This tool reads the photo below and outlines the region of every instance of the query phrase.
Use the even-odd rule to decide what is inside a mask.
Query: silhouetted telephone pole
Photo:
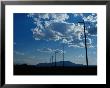
[[[56,56],[57,52],[55,50],[55,68],[56,66]]]
[[[53,65],[53,54],[52,56],[52,67]]]
[[[77,22],[79,23],[83,23],[84,25],[84,34],[85,40],[85,44],[86,56],[86,62],[88,68],[88,60],[87,51],[87,47],[86,38],[85,27],[85,23],[83,19],[83,22]]]
[[[64,43],[63,45],[63,68],[64,66]]]

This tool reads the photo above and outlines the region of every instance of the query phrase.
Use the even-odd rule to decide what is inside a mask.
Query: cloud
[[[80,48],[80,46],[72,44],[70,45],[69,46],[69,47]]]
[[[42,30],[43,29],[36,28],[34,29],[32,29],[33,37],[36,39],[34,40],[39,40],[45,37],[45,35]]]
[[[82,25],[78,24],[78,25],[74,27],[74,35],[80,40],[81,40],[81,36],[84,35],[84,29]]]
[[[41,49],[37,49],[37,51],[42,52],[52,52],[53,50],[49,48],[43,48]]]
[[[86,21],[93,22],[97,22],[97,15],[88,15],[86,18],[84,15],[83,20]]]
[[[28,12],[27,17],[34,17],[36,15],[33,13],[29,13]]]
[[[32,30],[33,36],[35,40],[39,40],[52,41],[57,41],[61,43],[67,44],[70,47],[84,47],[84,45],[82,41],[83,41],[84,35],[84,28],[82,24],[73,23],[69,23],[67,20],[70,18],[68,14],[64,13],[39,13],[38,15],[38,12],[35,16],[35,14],[31,14],[32,15],[31,18],[33,15],[36,17],[33,17],[34,22],[36,25],[37,26],[33,29]],[[86,31],[86,35],[93,36],[91,35],[96,35],[97,31],[94,25],[97,19],[96,14],[90,14],[86,16],[84,14],[80,13],[78,13],[74,14],[76,13],[72,14],[76,17],[81,16],[79,17],[83,17],[81,18],[86,20],[84,21],[89,21],[94,22],[94,23],[88,26],[87,27]],[[92,43],[91,43],[89,44],[87,45],[90,46],[91,46]],[[90,41],[90,40],[91,39],[87,40]]]
[[[49,15],[51,14],[45,13],[41,13],[40,15],[39,13],[39,18],[45,19],[49,19],[50,18]]]
[[[81,36],[83,36],[84,35],[83,26],[79,25],[78,26],[72,23],[73,24],[69,23],[71,24],[67,23],[69,24],[63,23],[51,23],[51,27],[50,25],[47,29],[42,29],[36,28],[32,30],[34,38],[37,40],[41,40],[39,39],[46,40],[50,40],[57,41],[61,40],[63,44],[64,43],[68,43],[66,42],[70,41],[68,42],[72,41],[72,36],[76,37],[77,39],[81,40]]]
[[[80,42],[79,45],[81,47],[85,47],[85,44],[82,42]]]
[[[83,19],[84,21],[93,22],[97,22],[97,14],[95,13],[90,13],[92,14],[88,13],[88,15],[85,13],[73,13],[74,17],[79,17]],[[86,15],[85,16],[85,14],[86,14]]]
[[[64,50],[56,49],[52,51],[59,53],[63,53],[63,51]],[[65,54],[67,52],[65,51],[64,51]]]
[[[54,22],[65,22],[65,20],[69,19],[69,16],[65,13],[54,13],[52,14],[51,15],[51,16]]]
[[[31,13],[26,16],[31,17],[35,17],[33,18],[35,22],[39,20],[43,20],[41,19],[47,20],[51,19],[51,22],[64,22],[69,19],[69,15],[65,13],[39,13],[35,14]]]
[[[48,21],[43,22],[46,24],[44,24],[46,29],[47,28],[49,27],[51,23]]]
[[[83,17],[83,13],[73,13],[74,17],[78,17],[79,16]]]
[[[62,42],[63,43],[67,44],[68,42],[68,40],[67,39],[63,39]]]
[[[59,49],[46,48],[40,48],[42,49],[37,49],[38,52],[51,53],[57,52],[58,53],[63,53],[63,50]],[[64,53],[66,52],[65,50]]]
[[[69,43],[68,45],[69,47],[80,48],[85,48],[85,39],[83,37],[83,40],[79,41],[77,41],[77,44],[73,43]],[[95,46],[93,46],[92,41],[92,39],[90,38],[86,38],[86,42],[87,48],[95,48]]]
[[[20,55],[24,55],[24,53],[18,51],[14,51],[15,54]]]

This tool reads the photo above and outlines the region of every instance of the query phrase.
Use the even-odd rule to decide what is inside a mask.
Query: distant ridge
[[[76,64],[69,61],[64,61],[64,66],[66,67],[79,66],[83,66],[83,64]],[[54,61],[53,63],[40,63],[35,66],[37,67],[46,67],[55,66],[55,65]],[[63,61],[58,61],[60,62],[56,62],[56,66],[59,66],[57,67],[62,66],[63,66]]]
[[[69,61],[64,61],[64,67],[63,65],[63,61],[58,61],[60,62],[56,62],[56,67],[54,62],[52,63],[41,63],[34,65],[20,64],[22,65],[18,64],[14,65],[14,75],[97,75],[97,66],[95,65],[89,65],[87,68],[87,65],[77,64],[73,63]]]
[[[21,64],[15,64],[15,66],[26,67],[55,67],[55,62],[51,63],[39,63],[35,65]],[[64,61],[64,67],[87,67],[87,65],[79,64],[73,63],[69,61]],[[56,62],[56,67],[63,67],[63,61],[58,61],[60,62]],[[97,65],[89,65],[89,67],[93,67]]]

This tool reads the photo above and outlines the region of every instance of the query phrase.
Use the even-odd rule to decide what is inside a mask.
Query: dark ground
[[[14,75],[97,75],[97,66],[90,66],[87,68],[86,66],[72,67],[38,67],[26,65],[14,65]]]

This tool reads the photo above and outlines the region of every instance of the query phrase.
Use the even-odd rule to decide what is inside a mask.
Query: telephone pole
[[[82,23],[84,26],[84,33],[85,41],[85,45],[86,57],[86,62],[88,68],[88,60],[87,51],[87,47],[86,38],[85,27],[85,23],[83,19],[83,22],[79,22],[77,23]]]
[[[52,56],[52,67],[53,65],[53,54]]]
[[[55,50],[55,68],[56,66],[56,56],[57,52]]]
[[[63,45],[63,68],[64,66],[64,43]]]

